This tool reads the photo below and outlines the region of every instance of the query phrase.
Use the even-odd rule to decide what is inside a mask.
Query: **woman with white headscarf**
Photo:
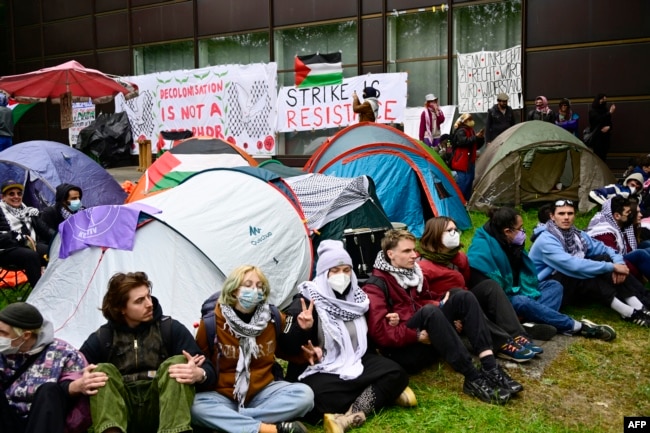
[[[290,363],[287,377],[309,385],[314,392],[314,408],[306,417],[309,422],[316,422],[323,416],[326,433],[341,433],[364,423],[367,416],[388,405],[395,404],[407,407],[416,405],[416,397],[408,386],[408,374],[395,362],[368,349],[366,314],[369,306],[368,296],[360,289],[356,276],[352,271],[352,261],[341,241],[325,240],[319,246],[315,280],[299,284],[299,294],[289,308],[288,313],[298,314],[305,309],[304,304],[314,305],[313,321],[308,344],[303,347],[308,359],[304,364]],[[394,318],[387,317],[388,322]]]

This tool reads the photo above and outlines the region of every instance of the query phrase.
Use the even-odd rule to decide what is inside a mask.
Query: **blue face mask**
[[[252,310],[264,300],[264,290],[250,287],[241,286],[239,290],[239,294],[237,299],[242,308],[248,311]]]
[[[67,207],[68,207],[70,211],[75,212],[79,210],[81,208],[82,204],[80,199],[75,199],[77,200],[71,200]]]

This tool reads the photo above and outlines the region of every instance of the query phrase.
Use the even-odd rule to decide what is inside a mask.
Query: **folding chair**
[[[26,274],[21,269],[9,266],[0,269],[0,295],[9,303],[21,301],[25,301],[32,288],[28,281]]]

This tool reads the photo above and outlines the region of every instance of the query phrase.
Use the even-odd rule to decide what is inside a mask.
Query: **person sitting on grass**
[[[319,244],[315,279],[298,285],[299,294],[286,311],[296,317],[306,308],[306,301],[313,309],[313,323],[309,335],[309,344],[303,348],[310,355],[308,364],[289,363],[287,376],[289,380],[297,380],[310,386],[314,393],[314,408],[306,417],[312,424],[323,418],[325,431],[329,433],[342,433],[352,427],[357,427],[364,423],[367,417],[394,403],[406,407],[415,406],[417,402],[414,393],[408,386],[408,373],[398,364],[368,348],[368,329],[365,315],[369,306],[368,296],[359,286],[355,275],[352,271],[353,263],[342,242],[337,240],[324,240]]]
[[[600,302],[620,314],[623,319],[643,327],[650,327],[650,312],[640,298],[644,295],[645,289],[637,279],[631,276],[622,256],[601,242],[593,239],[586,233],[576,228],[574,224],[576,207],[571,200],[557,200],[554,205],[551,219],[547,223],[545,229],[533,244],[530,251],[530,257],[535,265],[539,281],[556,280],[564,287],[562,305],[571,305],[588,302]]]
[[[453,368],[465,377],[463,391],[467,394],[489,403],[504,404],[515,394],[522,390],[523,386],[508,375],[497,363],[492,349],[493,345],[488,327],[479,303],[470,291],[459,289],[450,290],[440,302],[436,301],[417,261],[418,254],[415,249],[415,238],[409,231],[392,229],[386,232],[377,255],[371,277],[362,288],[369,296],[370,304],[367,315],[368,323],[368,335],[381,354],[399,363],[411,374],[437,362],[438,356],[442,356]],[[458,334],[461,330],[465,333],[481,363],[481,371],[474,366],[471,355]]]
[[[589,200],[600,205],[601,205],[607,200],[616,196],[620,196],[628,198],[633,198],[639,196],[642,192],[644,183],[643,176],[638,173],[633,173],[625,178],[623,184],[611,184],[593,190],[589,192]]]
[[[426,222],[424,232],[416,249],[422,258],[418,263],[429,286],[430,290],[438,300],[442,300],[448,291],[455,288],[467,289],[474,294],[486,316],[497,356],[517,362],[524,362],[543,352],[542,348],[534,344],[527,336],[510,302],[501,287],[494,280],[471,278],[470,264],[466,255],[461,250],[460,233],[454,220],[448,217],[433,217]],[[557,332],[552,326],[542,325],[548,329],[548,335],[543,336],[548,340]]]
[[[560,282],[554,279],[549,279],[539,282],[536,269],[525,248],[526,235],[521,215],[514,209],[508,207],[492,208],[488,214],[489,220],[481,227],[476,230],[468,252],[469,261],[475,276],[496,281],[504,290],[518,315],[527,321],[550,324],[565,335],[577,335],[609,341],[616,337],[616,331],[609,325],[597,324],[583,318],[579,321],[559,312],[563,296],[563,288]]]

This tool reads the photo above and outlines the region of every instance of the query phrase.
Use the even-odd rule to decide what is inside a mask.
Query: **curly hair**
[[[122,313],[129,299],[130,290],[143,286],[147,286],[151,292],[152,288],[152,283],[145,272],[134,272],[124,273],[118,272],[111,277],[108,284],[108,289],[103,299],[101,310],[103,315],[107,320],[122,323],[126,322]]]

